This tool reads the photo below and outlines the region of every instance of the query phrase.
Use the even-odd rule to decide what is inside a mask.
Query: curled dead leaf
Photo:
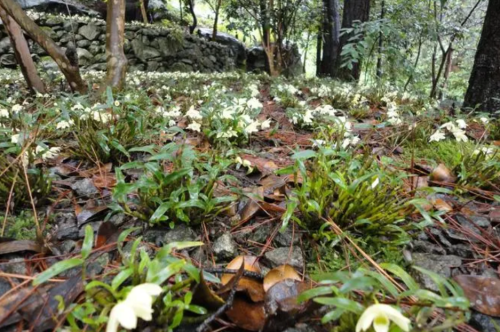
[[[261,282],[257,280],[247,277],[242,277],[239,282],[236,288],[237,291],[243,292],[247,293],[253,302],[259,302],[264,300],[265,294],[263,286]],[[238,256],[229,263],[226,268],[235,270],[240,268],[242,263],[244,263],[244,270],[252,272],[261,273],[260,267],[257,261],[257,257],[251,256]],[[228,284],[232,279],[234,275],[228,274],[223,274],[221,277],[222,286]]]
[[[238,294],[237,293],[234,299],[233,304],[226,314],[230,320],[240,328],[245,330],[252,331],[259,331],[263,328],[265,321],[266,316],[263,302],[252,303],[246,300],[245,298]]]
[[[200,282],[196,286],[193,293],[192,303],[198,305],[202,306],[209,310],[214,311],[221,307],[226,302],[222,298],[217,295],[208,285],[205,279],[202,270],[200,273]]]
[[[434,199],[432,203],[435,209],[436,209],[439,211],[443,211],[447,213],[453,211],[453,207],[445,201],[441,199]]]
[[[286,279],[298,280],[302,280],[297,272],[292,266],[288,265],[282,265],[275,268],[268,272],[264,279],[263,287],[266,292],[273,286],[278,283]]]
[[[456,178],[452,175],[451,171],[443,164],[439,164],[431,173],[430,176],[430,180],[433,181],[438,182],[451,183],[455,182]]]

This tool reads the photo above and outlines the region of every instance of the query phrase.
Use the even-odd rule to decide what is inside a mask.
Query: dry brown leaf
[[[226,302],[222,298],[217,295],[207,284],[203,274],[203,269],[200,273],[200,282],[196,286],[193,293],[192,303],[198,305],[202,306],[209,310],[214,311],[221,307]]]
[[[266,292],[273,286],[277,283],[285,279],[302,280],[297,272],[292,266],[288,265],[282,265],[275,268],[268,272],[264,279],[263,287]]]
[[[101,174],[97,174],[93,176],[92,181],[96,188],[105,189],[110,189],[114,188],[117,182],[115,175],[111,173],[105,173]]]
[[[443,211],[447,213],[453,211],[453,207],[445,201],[441,199],[437,198],[439,199],[435,199],[432,203],[435,209],[436,209],[439,211]]]
[[[462,287],[466,296],[469,300],[472,307],[479,312],[491,316],[500,317],[500,280],[496,278],[479,276],[465,275],[460,275],[453,278]]]
[[[265,294],[263,286],[261,282],[252,278],[242,277],[239,282],[236,288],[237,291],[246,292],[252,300],[254,302],[259,302],[264,300]],[[244,262],[244,270],[252,272],[261,273],[260,266],[257,261],[257,257],[251,256],[238,256],[229,263],[226,268],[236,270],[241,267],[242,262]],[[223,274],[221,277],[221,281],[222,285],[228,284],[232,279],[234,275],[228,274]]]
[[[263,175],[267,175],[272,173],[277,170],[278,170],[278,166],[274,163],[274,161],[246,154],[245,154],[241,156],[241,158],[247,160],[251,163],[253,167],[257,168]]]
[[[264,192],[263,187],[253,187],[252,190],[251,195],[249,195],[247,203],[239,214],[241,215],[240,223],[243,223],[251,219],[257,212],[261,210],[261,207],[258,202],[262,200],[258,198],[263,198]]]
[[[13,241],[1,242],[0,245],[0,254],[17,253],[15,252],[28,251],[40,252],[42,251],[42,247],[40,245],[37,241],[29,240],[15,240]]]
[[[430,180],[438,182],[451,183],[455,182],[455,178],[452,174],[450,170],[443,164],[439,164],[431,173],[430,176]]]
[[[226,314],[230,320],[240,328],[245,330],[252,331],[260,331],[264,325],[265,321],[265,311],[263,302],[254,303],[246,301],[244,298],[236,294],[234,299],[233,304],[230,309],[226,311]]]

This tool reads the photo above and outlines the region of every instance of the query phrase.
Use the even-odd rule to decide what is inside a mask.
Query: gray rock
[[[235,63],[239,66],[245,65],[246,57],[246,48],[244,44],[239,40],[233,36],[229,34],[221,32],[217,32],[216,36],[215,41],[230,48],[235,59]],[[213,29],[203,28],[198,28],[198,34],[202,37],[208,40],[212,40],[213,33]]]
[[[27,273],[26,263],[24,259],[25,258],[18,257],[17,258],[13,258],[8,260],[8,261],[3,263],[0,265],[3,272],[20,275],[26,275]]]
[[[71,185],[71,188],[76,192],[78,196],[84,196],[88,197],[99,193],[92,180],[88,178],[86,178],[81,180],[77,181]]]
[[[194,231],[194,230],[187,226],[183,224],[179,225],[176,225],[174,229],[169,231],[164,235],[162,240],[161,241],[163,245],[166,245],[173,242],[195,241],[197,239],[197,235]]]
[[[79,48],[85,48],[90,46],[91,42],[89,40],[83,39],[78,41],[76,42],[78,43],[76,43]]]
[[[482,332],[498,332],[498,330],[495,326],[500,326],[500,318],[495,318],[476,312],[473,311],[469,323],[471,326]]]
[[[65,20],[63,23],[63,28],[64,30],[73,34],[77,33],[79,26],[78,22],[76,22],[72,20]]]
[[[126,260],[130,259],[131,255],[131,253],[134,241],[129,241],[123,248],[123,252],[122,259],[126,261]],[[145,251],[150,257],[153,255],[153,249],[149,246],[143,243],[142,243],[138,245],[136,252],[136,257],[139,257],[141,251]]]
[[[291,228],[287,228],[282,232],[278,232],[274,240],[277,244],[283,247],[288,247],[293,244],[299,244],[300,240],[300,234],[296,232],[294,235]]]
[[[14,55],[9,53],[10,54],[5,54],[0,56],[0,66],[7,67],[15,67],[17,66],[17,62]]]
[[[445,255],[446,251],[443,247],[439,246],[427,241],[417,240],[416,240],[412,242],[413,247],[411,251],[418,253],[427,253],[432,254]]]
[[[462,266],[462,260],[459,256],[449,255],[445,256],[428,254],[418,253],[414,253],[412,256],[413,260],[413,264],[422,268],[436,273],[446,278],[450,278],[452,275],[452,268]],[[434,282],[430,277],[425,274],[419,273],[417,270],[415,273],[416,278],[420,281],[423,287],[429,289],[433,291],[438,291],[438,289]]]
[[[105,253],[103,253],[97,258],[86,266],[87,275],[92,278],[94,278],[99,275],[103,272],[105,267],[109,264],[109,254]]]
[[[76,242],[72,240],[67,240],[63,242],[62,242],[60,246],[61,251],[62,249],[62,254],[68,254],[72,252],[76,247]]]
[[[178,63],[174,63],[169,69],[169,71],[190,72],[193,71],[193,67],[187,64],[180,62],[176,62]]]
[[[5,278],[0,277],[0,296],[2,296],[9,291],[12,287],[10,282]]]
[[[9,37],[5,37],[0,40],[0,53],[6,53],[10,51],[12,51],[11,48],[10,39]]]
[[[77,50],[78,58],[81,59],[89,60],[89,61],[93,59],[93,55],[90,52],[83,48],[77,48]]]
[[[304,266],[304,262],[303,255],[301,250],[298,246],[294,246],[291,252],[289,247],[284,247],[275,249],[271,251],[266,252],[264,256],[268,260],[269,260],[273,267],[288,264],[298,269],[302,269]]]
[[[238,253],[236,244],[232,237],[229,233],[225,233],[218,238],[214,243],[213,248],[214,254],[220,259],[230,259],[235,257]]]
[[[132,45],[133,51],[137,58],[146,63],[148,59],[156,58],[161,56],[161,53],[157,50],[151,47],[145,46],[143,42],[142,41],[138,39],[134,39],[131,43]]]
[[[78,33],[87,39],[91,41],[95,39],[100,33],[98,26],[97,26],[93,24],[87,24],[89,25],[85,25],[79,28]]]

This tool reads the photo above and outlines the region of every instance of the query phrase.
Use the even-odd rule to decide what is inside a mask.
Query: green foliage
[[[322,320],[323,323],[336,322],[334,331],[353,331],[360,316],[368,306],[381,302],[385,302],[397,306],[404,301],[410,308],[404,312],[414,323],[412,331],[441,331],[443,327],[450,328],[458,325],[466,320],[466,314],[469,308],[469,303],[460,287],[453,281],[442,277],[432,272],[416,267],[419,272],[428,275],[436,284],[439,290],[438,294],[420,288],[414,279],[399,266],[392,264],[380,264],[383,268],[395,277],[402,280],[407,289],[406,291],[401,291],[385,276],[378,272],[361,268],[352,273],[340,271],[318,275],[313,278],[319,282],[319,286],[301,294],[297,300],[302,301],[312,299],[318,303],[332,307],[332,310],[325,314]],[[434,311],[439,308],[443,310],[445,321],[441,323],[437,320],[429,319]],[[417,302],[409,300],[412,296]]]
[[[296,181],[296,187],[291,198],[285,220],[291,216],[290,212],[297,208],[302,214],[295,220],[307,228],[325,230],[324,220],[331,220],[345,231],[362,236],[367,241],[384,242],[383,238],[400,243],[408,241],[407,229],[411,226],[400,224],[404,220],[405,214],[411,211],[405,200],[399,193],[401,181],[391,173],[377,166],[374,159],[368,155],[360,155],[356,156],[346,151],[339,151],[330,147],[320,147],[318,152],[304,151],[294,155],[295,163],[293,170],[295,178],[300,174],[301,182]]]
[[[205,220],[209,220],[223,211],[227,203],[235,200],[237,196],[216,196],[217,181],[222,182],[229,177],[222,175],[231,162],[221,159],[203,161],[207,156],[197,154],[191,146],[169,143],[157,151],[154,146],[132,149],[131,152],[146,152],[152,155],[144,162],[133,162],[125,164],[116,170],[118,183],[113,193],[115,200],[120,204],[115,207],[125,213],[151,223],[169,222],[171,226],[177,222],[192,223],[200,223]],[[134,182],[127,182],[123,172],[134,168],[141,174]],[[136,199],[130,200],[129,195],[134,195]]]

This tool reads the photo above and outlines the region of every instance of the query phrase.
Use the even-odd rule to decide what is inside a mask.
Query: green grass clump
[[[409,147],[405,148],[403,155],[403,159],[408,162],[411,162],[413,156],[416,163],[420,160],[424,160],[428,162],[433,166],[437,166],[439,164],[444,164],[450,169],[455,167],[460,164],[464,156],[471,154],[474,150],[476,146],[473,142],[460,142],[453,140],[446,140],[438,142],[432,142],[425,144],[420,144],[417,146]]]

